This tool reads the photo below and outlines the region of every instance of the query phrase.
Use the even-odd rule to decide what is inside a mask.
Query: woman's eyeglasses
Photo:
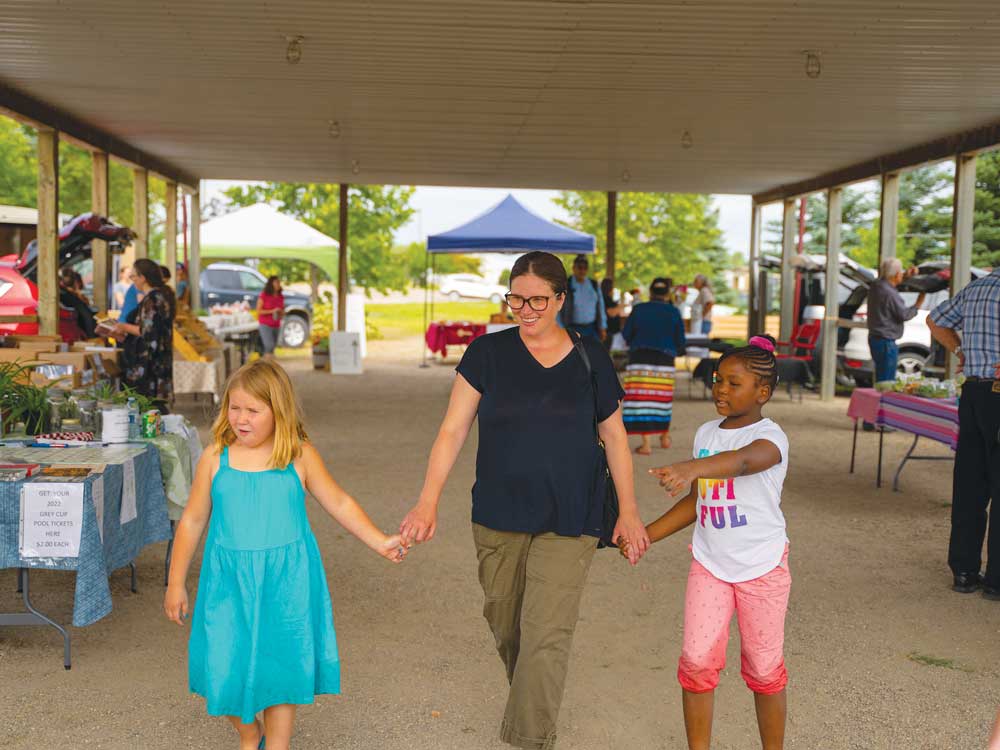
[[[533,296],[528,298],[510,293],[506,293],[505,298],[507,304],[512,310],[519,311],[527,304],[534,311],[541,312],[546,310],[550,299],[558,298],[561,295],[547,296]]]

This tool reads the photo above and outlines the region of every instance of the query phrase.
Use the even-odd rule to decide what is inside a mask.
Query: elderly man
[[[966,377],[959,404],[959,435],[954,472],[951,529],[948,562],[954,576],[953,590],[960,593],[971,593],[982,587],[984,598],[1000,601],[1000,520],[995,513],[988,519],[988,506],[1000,498],[1000,269],[994,269],[992,273],[971,283],[951,299],[938,306],[927,319],[932,336],[954,355]],[[988,525],[987,562],[985,576],[980,575],[982,547]]]
[[[908,307],[896,287],[906,278],[901,263],[897,258],[887,258],[880,265],[880,277],[871,285],[867,300],[867,325],[869,333],[869,345],[875,370],[875,388],[882,390],[887,390],[896,379],[898,359],[898,348],[896,342],[903,335],[904,323],[916,316],[925,299],[925,294],[921,293],[913,306]]]
[[[577,255],[573,264],[573,273],[570,277],[565,301],[561,314],[561,323],[565,328],[579,332],[582,336],[589,336],[604,341],[607,336],[607,319],[604,300],[597,282],[588,277],[589,265],[586,255]]]

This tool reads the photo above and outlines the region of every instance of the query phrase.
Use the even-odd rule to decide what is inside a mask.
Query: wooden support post
[[[975,196],[977,161],[976,154],[961,154],[956,157],[954,185],[953,216],[951,246],[951,274],[950,295],[954,296],[970,283],[973,242]],[[946,371],[949,378],[955,377],[958,360],[948,352],[946,359]]]
[[[798,313],[794,308],[795,292],[795,274],[792,262],[796,247],[798,227],[797,204],[795,200],[785,200],[783,207],[783,221],[782,244],[780,321],[779,340],[788,342],[792,336]]]
[[[319,269],[314,263],[310,263],[309,266],[310,294],[310,300],[315,306],[319,299],[319,285],[320,281],[319,276]]]
[[[135,234],[134,246],[135,252],[135,259],[146,258],[148,254],[149,225],[148,204],[148,171],[144,169],[133,169],[133,224],[132,228]]]
[[[37,205],[38,213],[37,236],[38,257],[37,272],[39,334],[52,336],[59,334],[59,296],[58,281],[59,259],[58,192],[58,165],[59,135],[57,131],[48,129],[38,129],[37,134],[38,184]]]
[[[842,187],[831,188],[827,193],[827,209],[828,213],[826,259],[824,313],[821,354],[821,399],[827,402],[835,397],[838,323],[839,262],[840,256],[842,215]]]
[[[191,193],[189,261],[188,266],[188,281],[190,293],[191,307],[192,311],[196,311],[202,308],[200,297],[200,255],[201,237],[200,232],[201,218],[200,195],[200,182],[199,190]]]
[[[176,181],[166,180],[166,214],[164,238],[164,265],[170,270],[171,278],[169,285],[176,290],[177,266],[177,204],[178,190]]]
[[[348,184],[341,182],[339,193],[339,258],[337,288],[337,331],[346,331],[347,296],[349,292],[348,236]]]
[[[748,268],[749,272],[748,287],[748,316],[747,335],[748,339],[754,335],[763,331],[763,327],[760,321],[765,318],[761,311],[762,301],[757,299],[760,292],[757,275],[758,277],[760,254],[760,233],[761,207],[756,202],[752,202],[750,236],[748,251]]]
[[[879,231],[879,272],[883,260],[896,256],[897,231],[899,207],[899,187],[900,175],[896,173],[882,174],[881,187],[881,201]]]
[[[106,311],[109,307],[109,292],[111,285],[111,261],[107,243],[101,240],[91,240],[92,272],[93,304],[100,311]],[[109,161],[107,153],[94,151],[92,155],[91,206],[92,212],[106,218],[109,213]]]
[[[617,192],[613,191],[607,191],[607,216],[606,239],[606,269],[605,276],[613,281],[615,277],[616,247],[617,205]]]

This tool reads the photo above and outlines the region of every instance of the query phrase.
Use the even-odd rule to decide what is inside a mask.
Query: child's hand
[[[180,625],[184,625],[184,621],[187,617],[189,608],[188,594],[184,586],[168,586],[165,596],[164,603],[164,610],[168,619]]]
[[[688,491],[697,477],[690,462],[686,461],[668,466],[650,469],[649,473],[658,478],[661,486],[672,496]]]
[[[404,543],[402,538],[399,534],[389,536],[375,549],[379,554],[388,560],[394,563],[401,563],[404,559],[409,550],[409,546]]]

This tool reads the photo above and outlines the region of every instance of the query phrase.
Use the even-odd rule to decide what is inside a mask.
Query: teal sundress
[[[191,691],[206,698],[208,714],[238,716],[243,723],[253,722],[257,713],[276,704],[312,704],[315,695],[340,693],[340,672],[332,607],[320,552],[307,519],[304,488],[294,466],[255,472],[240,471],[229,466],[228,447],[224,449],[211,488],[212,509],[194,609],[189,647],[189,684]]]

